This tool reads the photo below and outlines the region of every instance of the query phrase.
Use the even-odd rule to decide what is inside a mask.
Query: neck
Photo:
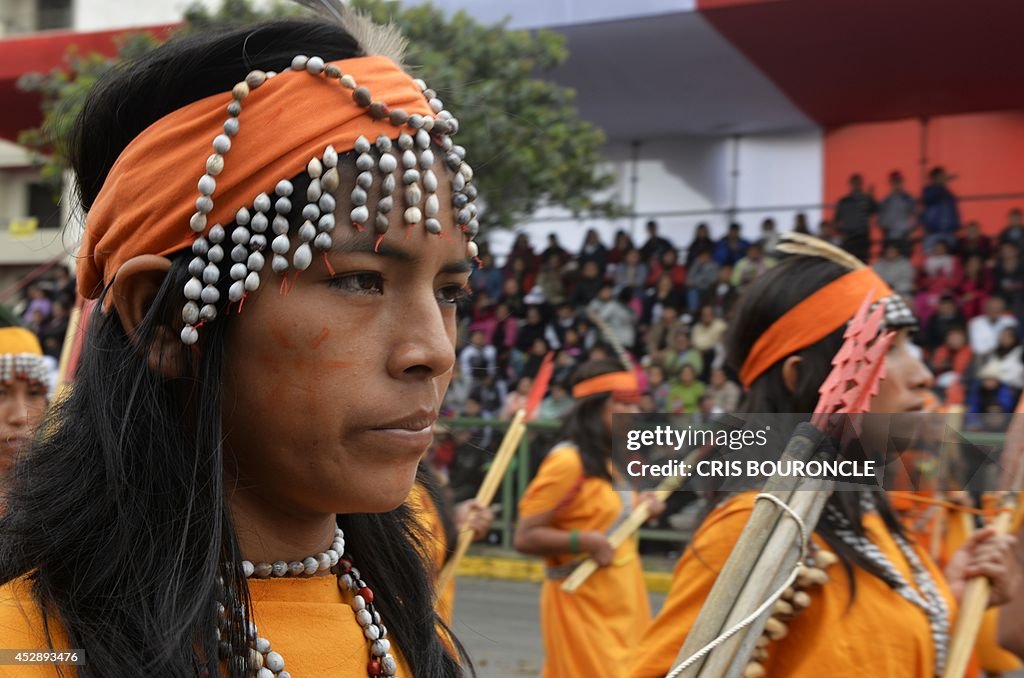
[[[335,514],[305,513],[290,511],[274,503],[265,496],[237,488],[230,497],[230,505],[241,557],[254,563],[282,561],[298,561],[329,548],[337,527]]]

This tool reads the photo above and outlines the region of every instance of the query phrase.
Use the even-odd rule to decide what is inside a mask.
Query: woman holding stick
[[[636,376],[612,359],[585,363],[576,370],[572,392],[576,403],[567,416],[563,430],[564,441],[551,449],[521,500],[514,545],[519,552],[545,556],[546,574],[541,593],[541,627],[545,651],[544,678],[595,676],[614,678],[625,675],[633,648],[650,621],[650,608],[635,538],[613,550],[606,535],[633,510],[632,492],[612,466],[612,415],[637,413],[641,394]],[[561,591],[561,583],[586,556],[594,557],[601,568],[573,593]],[[636,500],[649,502],[652,516],[658,516],[665,506],[652,494],[642,494]]]
[[[1005,602],[1018,573],[1011,563],[1012,540],[981,529],[953,559],[943,574],[923,550],[905,536],[881,489],[833,492],[813,536],[811,550],[831,552],[842,564],[828,569],[829,582],[808,588],[810,608],[771,630],[775,637],[750,675],[798,677],[870,675],[930,678],[941,674],[957,596],[968,578],[982,574],[992,579],[995,605]],[[909,352],[908,335],[914,319],[906,307],[873,272],[847,254],[808,237],[780,248],[795,254],[752,283],[739,302],[727,342],[728,358],[749,391],[740,409],[747,413],[809,413],[814,407],[822,384],[843,341],[844,329],[872,289],[875,301],[886,299],[886,329],[898,333],[886,357],[886,376],[869,406],[872,413],[919,412],[932,381],[930,372]],[[634,678],[665,677],[752,511],[756,491],[717,497],[717,507],[708,515],[674,570],[672,590],[649,632],[643,637],[630,674]]]
[[[466,674],[457,645],[440,636],[429,572],[408,499],[454,364],[456,308],[476,254],[473,173],[451,136],[459,126],[434,92],[401,69],[402,36],[345,11],[336,23],[289,20],[180,38],[107,75],[89,96],[70,153],[87,219],[78,272],[79,292],[100,300],[71,392],[44,423],[46,431],[20,459],[0,526],[0,638],[6,647],[84,651],[79,676],[405,676],[454,677]],[[0,675],[52,676],[56,666],[0,667]]]

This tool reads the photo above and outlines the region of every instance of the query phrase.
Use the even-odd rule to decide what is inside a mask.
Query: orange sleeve
[[[583,466],[575,447],[564,446],[553,449],[546,457],[519,502],[519,513],[522,518],[552,511],[568,498],[583,478]]]
[[[720,571],[727,560],[752,511],[754,495],[748,493],[732,498],[715,509],[705,520],[677,564],[673,574],[672,587],[657,617],[634,655],[630,678],[662,678],[671,667]]]

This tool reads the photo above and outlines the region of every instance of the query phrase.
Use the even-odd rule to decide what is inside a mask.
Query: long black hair
[[[611,395],[606,393],[591,395],[577,400],[567,415],[561,431],[562,437],[577,446],[582,462],[585,476],[602,478],[611,482],[612,478],[608,468],[612,455],[612,433],[605,424],[602,415],[602,411]],[[574,386],[585,380],[624,369],[619,361],[612,359],[601,359],[583,363],[574,372],[571,381]]]
[[[26,575],[48,621],[64,627],[72,646],[86,649],[90,663],[78,669],[81,676],[193,676],[204,667],[219,676],[216,614],[219,574],[240,602],[249,598],[224,484],[221,411],[224,356],[231,320],[221,307],[217,321],[205,326],[197,352],[181,346],[186,378],[170,379],[148,366],[147,355],[169,328],[179,327],[190,252],[173,255],[171,268],[135,334],[128,336],[115,312],[95,314],[73,388],[48,414],[37,439],[16,469],[6,514],[0,520],[0,584]],[[252,69],[284,71],[297,53],[317,54],[330,61],[360,55],[354,39],[339,27],[297,19],[180,37],[99,81],[76,123],[71,155],[83,208],[90,208],[116,158],[133,138],[162,116],[208,95],[228,91]],[[438,638],[431,583],[411,517],[404,506],[390,513],[338,515],[348,547],[377,595],[375,602],[414,675],[453,678],[464,671]],[[247,621],[239,607],[230,625],[230,641],[241,648]],[[230,675],[243,676],[244,662],[228,662]]]
[[[806,256],[790,256],[752,282],[738,301],[726,338],[726,364],[738,373],[756,340],[779,318],[810,295],[846,273],[850,270],[824,258]],[[783,361],[779,361],[757,378],[751,386],[740,407],[740,412],[760,414],[793,413],[812,413],[817,402],[819,389],[831,370],[831,361],[842,345],[845,326],[794,354],[800,357],[795,388],[791,390],[786,386],[783,376]],[[882,569],[850,547],[835,534],[836,527],[825,514],[815,530],[840,558],[853,585],[852,566],[857,566],[884,580]],[[864,536],[860,492],[838,491],[832,493],[829,503],[848,519],[857,535]],[[884,490],[874,489],[874,500],[880,515],[891,532],[903,536],[903,531],[887,500]]]

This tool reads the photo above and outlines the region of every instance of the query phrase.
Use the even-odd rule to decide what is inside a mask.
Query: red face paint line
[[[321,344],[329,337],[330,333],[329,328],[323,327],[317,336],[312,339],[310,346],[313,350],[318,349]]]

